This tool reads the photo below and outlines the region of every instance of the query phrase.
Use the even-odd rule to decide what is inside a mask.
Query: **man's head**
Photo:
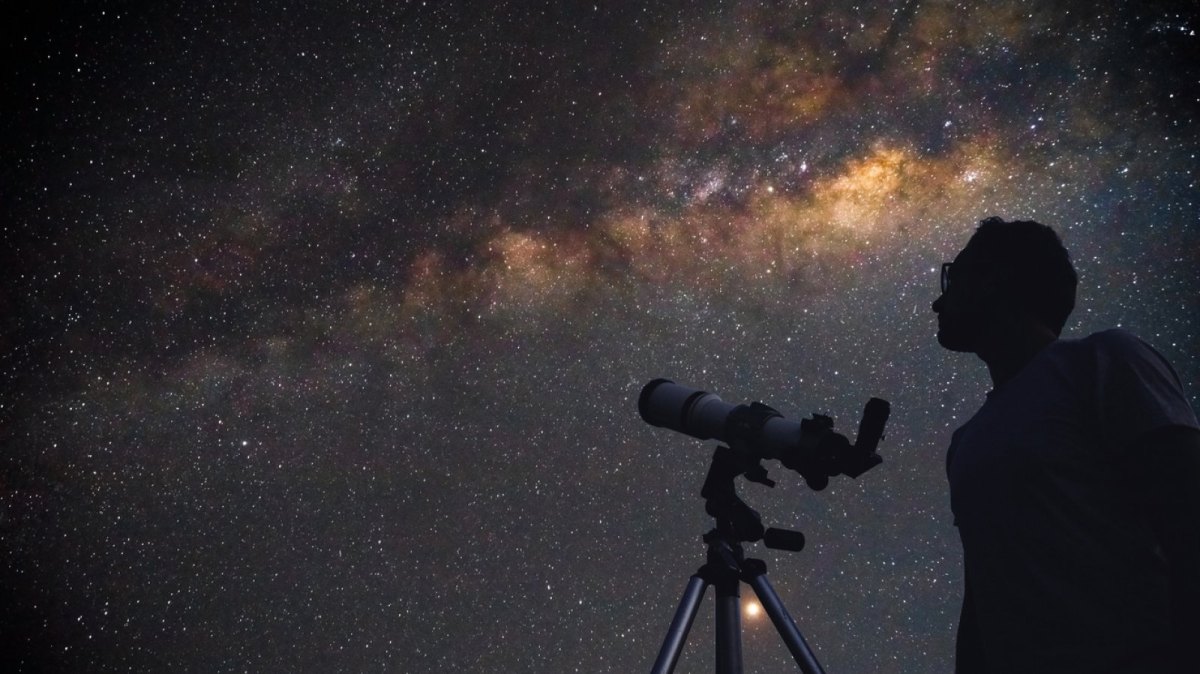
[[[981,339],[995,333],[999,329],[1031,322],[1059,336],[1074,305],[1077,276],[1066,250],[1057,234],[1047,226],[1031,221],[1007,221],[994,217],[982,221],[967,245],[945,271],[943,293],[933,304],[939,323],[938,340],[943,347],[956,351],[977,352]]]

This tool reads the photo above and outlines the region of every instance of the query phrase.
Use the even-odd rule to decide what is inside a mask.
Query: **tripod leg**
[[[719,580],[716,584],[716,674],[742,674],[742,655],[739,581],[736,576]]]
[[[826,674],[780,599],[766,577],[764,564],[757,560],[747,560],[746,566],[750,567],[750,562],[758,562],[747,574],[747,581],[753,588],[760,601],[795,660],[805,674]]]
[[[669,628],[668,632],[652,670],[650,674],[669,674],[673,671],[698,611],[704,593],[708,585],[707,581],[698,574],[691,577]]]

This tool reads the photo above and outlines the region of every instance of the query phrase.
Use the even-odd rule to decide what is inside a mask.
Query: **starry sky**
[[[869,396],[893,403],[879,468],[816,493],[776,463],[777,488],[740,487],[769,525],[803,530],[809,543],[799,554],[751,547],[828,672],[950,672],[962,569],[944,476],[944,447],[990,386],[979,360],[939,350],[932,313],[941,262],[952,259],[982,217],[1040,220],[1060,231],[1082,278],[1067,337],[1120,325],[1148,340],[1176,366],[1194,407],[1200,394],[1199,10],[1185,2],[716,1],[712,2],[276,2],[76,4],[60,10],[6,8],[0,320],[0,584],[7,595],[5,671],[352,672],[625,672],[649,670],[710,525],[698,493],[713,445],[643,424],[635,408],[641,386],[659,376],[709,390],[732,402],[765,401],[793,419],[821,411],[851,436]],[[772,628],[745,596],[746,671],[797,671]],[[677,671],[712,671],[712,597],[707,598]]]

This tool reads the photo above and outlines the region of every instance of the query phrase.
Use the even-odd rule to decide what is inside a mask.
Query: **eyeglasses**
[[[945,293],[950,285],[950,271],[953,264],[952,262],[944,262],[941,267],[940,281],[940,285],[942,293]]]

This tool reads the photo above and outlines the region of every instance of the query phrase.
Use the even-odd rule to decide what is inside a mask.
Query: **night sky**
[[[1039,220],[1059,230],[1081,274],[1078,304],[1064,337],[1120,325],[1148,340],[1174,364],[1195,407],[1200,393],[1200,65],[1200,12],[1193,3],[1127,2],[438,2],[85,3],[4,11],[4,101],[0,172],[0,354],[0,576],[5,672],[648,672],[710,525],[698,493],[713,445],[643,424],[635,408],[641,386],[659,376],[715,392],[730,402],[766,401],[791,419],[826,412],[851,437],[869,396],[892,401],[881,467],[815,493],[779,464],[768,465],[779,487],[740,486],[767,524],[803,530],[809,545],[799,554],[751,547],[828,672],[950,672],[963,573],[943,469],[950,433],[980,405],[990,382],[975,357],[941,351],[934,338],[938,273],[985,216]],[[746,671],[797,671],[770,624],[744,597]],[[677,671],[712,671],[711,592]]]

